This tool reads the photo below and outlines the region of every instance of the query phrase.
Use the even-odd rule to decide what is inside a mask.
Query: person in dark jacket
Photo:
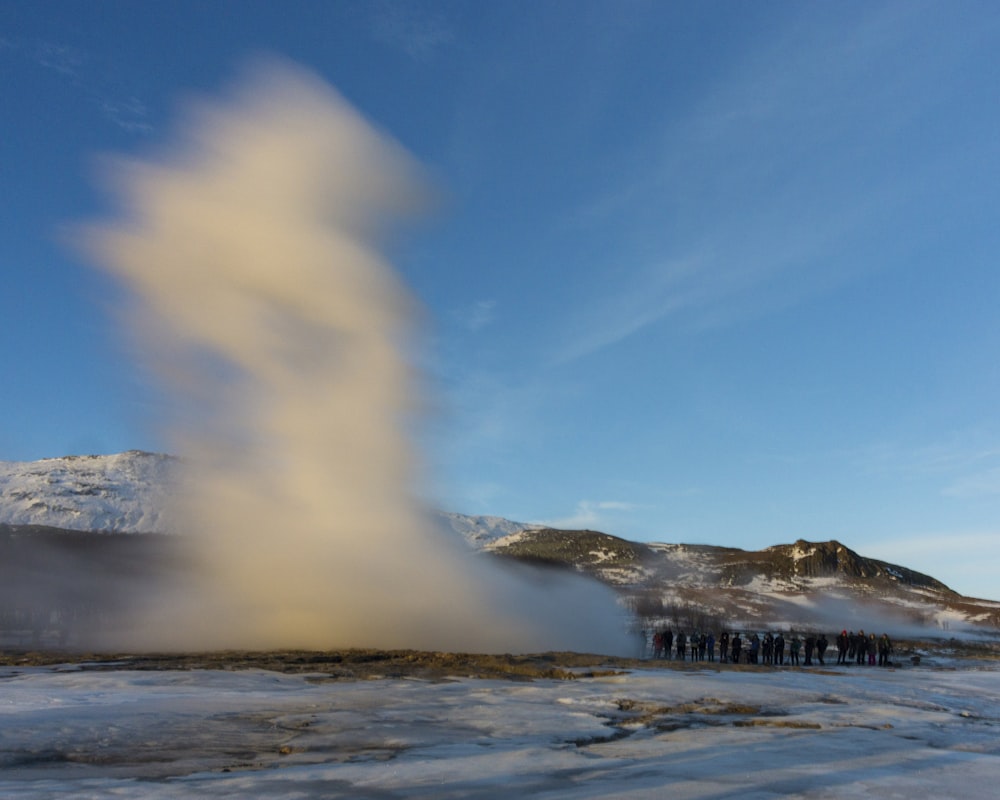
[[[724,631],[720,634],[719,641],[719,659],[721,663],[727,663],[729,656],[729,648],[730,640],[728,631]]]
[[[843,630],[837,638],[837,642],[838,658],[837,663],[838,665],[847,663],[849,642],[847,630]]]
[[[824,655],[829,645],[829,642],[825,635],[826,634],[821,634],[816,641],[816,653],[820,665],[825,665]]]
[[[816,639],[814,635],[808,634],[805,640],[805,655],[804,666],[813,666],[812,658],[816,643]]]
[[[774,661],[776,665],[783,666],[784,664],[785,650],[785,641],[782,634],[779,632],[774,639]]]
[[[673,656],[673,648],[674,636],[672,629],[668,628],[664,633],[663,639],[664,643],[664,657],[671,660]]]
[[[878,662],[879,666],[885,667],[890,665],[889,657],[892,651],[891,642],[887,634],[884,633],[879,640],[878,645]]]
[[[742,642],[739,632],[734,633],[731,643],[730,643],[732,663],[737,664],[740,662],[742,646]]]
[[[683,661],[685,660],[685,653],[687,644],[686,635],[682,632],[678,632],[675,642],[676,644],[676,649],[678,660]]]

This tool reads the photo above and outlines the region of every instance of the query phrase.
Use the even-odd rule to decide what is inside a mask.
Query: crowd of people
[[[783,633],[746,634],[723,632],[717,638],[713,632],[674,633],[670,628],[652,631],[651,641],[648,633],[644,633],[653,658],[714,662],[718,651],[718,660],[723,663],[803,666],[826,665],[827,654],[831,647],[830,639],[824,634],[807,633],[803,635],[789,632],[787,640]],[[845,629],[833,638],[837,656],[836,665],[848,665],[891,666],[892,643],[888,635],[867,634],[862,630],[849,632]]]

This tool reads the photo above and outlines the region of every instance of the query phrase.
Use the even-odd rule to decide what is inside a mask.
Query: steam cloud
[[[419,465],[406,433],[418,409],[415,375],[403,354],[415,333],[414,304],[376,246],[390,223],[420,209],[424,196],[417,167],[398,145],[378,133],[318,78],[283,64],[256,70],[229,99],[194,109],[176,152],[160,163],[119,163],[112,176],[126,203],[127,219],[89,231],[89,242],[102,264],[128,287],[135,301],[130,314],[144,358],[168,389],[172,443],[188,465],[178,520],[198,568],[141,608],[132,646],[187,648],[388,647],[514,651],[561,649],[625,652],[622,621],[609,593],[554,575],[529,580],[485,562],[437,530],[414,495]]]

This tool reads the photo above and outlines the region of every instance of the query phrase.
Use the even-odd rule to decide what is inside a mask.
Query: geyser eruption
[[[621,619],[608,593],[556,576],[528,582],[488,564],[434,528],[415,497],[416,459],[406,432],[417,409],[414,375],[404,355],[414,333],[413,302],[377,247],[388,224],[421,206],[420,172],[398,145],[378,133],[318,78],[281,64],[257,70],[227,101],[199,106],[191,115],[176,152],[159,163],[116,165],[112,176],[127,205],[124,221],[88,231],[89,242],[102,265],[126,284],[135,302],[129,313],[143,357],[166,387],[170,403],[169,434],[188,467],[177,524],[198,568],[142,608],[132,646],[188,648],[363,647],[525,651],[549,648],[625,652]]]

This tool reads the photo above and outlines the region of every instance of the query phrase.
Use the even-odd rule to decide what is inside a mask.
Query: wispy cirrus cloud
[[[470,332],[477,332],[491,324],[495,320],[496,300],[480,300],[465,308],[459,310],[454,313],[454,317],[461,327]]]
[[[993,468],[964,475],[954,480],[941,491],[943,495],[955,498],[967,498],[1000,495],[1000,467]]]
[[[56,43],[45,41],[33,41],[29,47],[29,54],[34,62],[43,67],[69,77],[78,77],[87,60],[84,53],[76,48]]]
[[[583,500],[578,503],[574,512],[564,517],[535,521],[539,524],[560,529],[589,529],[608,524],[609,517],[636,509],[637,505],[632,503],[619,501],[595,501]]]
[[[379,41],[403,52],[416,61],[426,61],[442,48],[452,43],[455,37],[454,30],[443,15],[410,2],[394,2],[390,0],[385,0],[372,5],[371,27],[374,37]]]
[[[58,42],[38,39],[8,39],[0,39],[0,50],[7,50],[22,60],[52,73],[85,97],[99,110],[106,120],[128,133],[147,133],[154,129],[148,118],[148,109],[145,103],[135,95],[129,95],[122,91],[116,78],[102,77],[100,69],[84,50]]]
[[[591,260],[591,270],[602,275],[575,310],[555,347],[553,361],[569,361],[624,341],[665,320],[682,316],[688,329],[715,329],[786,308],[884,267],[889,253],[906,253],[913,241],[886,241],[883,232],[918,214],[932,187],[945,185],[958,152],[896,168],[899,146],[919,129],[919,118],[948,91],[948,83],[935,76],[955,70],[961,53],[936,49],[928,62],[909,70],[911,52],[922,52],[921,32],[895,7],[867,14],[857,25],[806,36],[791,17],[758,48],[720,68],[719,77],[683,115],[676,112],[638,134],[610,180],[581,200],[569,223],[580,231],[611,229],[616,241],[599,250],[615,254],[604,265]],[[875,69],[886,78],[859,92]]]
[[[153,126],[148,120],[148,110],[146,105],[139,99],[133,96],[120,101],[106,99],[101,102],[101,107],[106,117],[121,129],[131,133],[147,133],[153,131]]]

